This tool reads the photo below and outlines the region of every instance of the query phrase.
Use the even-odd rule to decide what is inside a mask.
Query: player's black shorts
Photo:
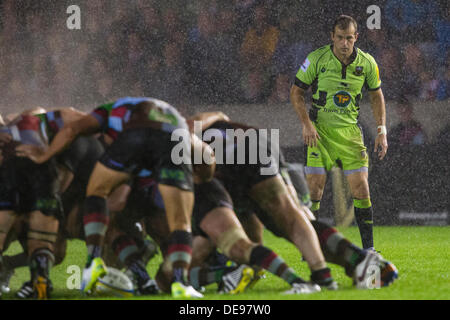
[[[92,136],[80,136],[59,156],[57,157],[57,161],[63,165],[73,173],[74,177],[71,183],[65,192],[61,195],[64,211],[68,214],[75,205],[82,202],[86,195],[86,190],[89,179],[97,161],[98,161],[104,152],[104,149],[101,143],[97,139]]]
[[[242,177],[245,173],[246,169],[249,175],[253,174],[257,176],[257,171],[252,171],[247,168],[243,168],[241,174],[234,172],[228,172],[229,175],[222,179],[219,180],[225,182],[223,183],[226,189],[231,196],[234,206],[234,210],[238,218],[244,218],[249,215],[256,214],[259,220],[263,223],[266,228],[279,237],[283,237],[284,235],[282,231],[278,229],[277,224],[270,213],[263,210],[259,207],[258,203],[249,196],[249,190],[257,183],[253,183],[253,181],[261,182],[276,175],[263,176],[250,182],[246,181]],[[287,164],[281,151],[280,152],[280,168],[277,174],[280,173],[283,179],[285,179],[281,173],[286,170]]]
[[[223,184],[233,200],[235,206],[244,207],[248,206],[248,194],[252,187],[261,182],[274,177],[280,173],[280,168],[286,167],[285,161],[280,149],[279,158],[279,168],[272,174],[264,175],[260,172],[262,168],[268,168],[270,165],[256,164],[244,164],[240,165],[236,164],[230,165],[218,165],[216,171],[216,176]]]
[[[124,172],[135,175],[143,169],[150,170],[158,183],[177,187],[183,190],[193,191],[192,165],[183,163],[179,164],[175,164],[172,160],[171,156],[174,149],[180,142],[176,141],[171,141],[171,133],[151,128],[135,128],[128,129],[119,134],[118,138],[110,145],[100,160],[102,164],[111,169]]]
[[[12,210],[19,214],[28,213],[34,211],[39,211],[48,216],[53,216],[61,220],[63,212],[60,198],[57,192],[57,171],[53,160],[40,165],[36,164],[29,159],[14,157],[7,160],[0,168],[0,210]]]
[[[209,182],[204,183],[195,185],[195,200],[193,212],[192,217],[192,225],[193,235],[200,235],[204,237],[209,237],[200,229],[200,224],[205,216],[211,211],[216,208],[225,207],[233,209],[233,204],[232,200],[230,196],[218,179],[214,179]]]

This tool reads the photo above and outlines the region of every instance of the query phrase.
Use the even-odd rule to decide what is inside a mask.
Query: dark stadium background
[[[3,116],[36,106],[51,107],[71,106],[87,111],[102,103],[124,96],[150,96],[169,101],[186,114],[208,110],[222,110],[236,120],[268,128],[280,128],[281,144],[290,162],[303,162],[303,152],[300,125],[289,103],[289,88],[300,65],[308,52],[329,42],[329,31],[333,21],[341,13],[352,15],[359,23],[360,38],[356,46],[373,55],[379,65],[387,107],[388,132],[397,132],[397,137],[389,135],[390,147],[385,161],[378,162],[371,151],[370,181],[376,224],[449,224],[450,177],[449,54],[449,1],[437,1],[259,1],[255,0],[213,1],[162,1],[2,0],[0,4],[1,21],[0,40],[0,111]],[[259,54],[257,45],[247,43],[250,49],[245,50],[247,33],[257,20],[264,22],[274,36],[275,49]],[[370,152],[375,131],[367,96],[361,106],[361,120]],[[78,5],[81,10],[81,30],[69,30],[65,24],[69,16],[66,12],[69,5]],[[370,16],[366,10],[371,4],[381,8],[381,30],[367,30],[366,21]],[[330,180],[322,204],[324,216],[332,219],[334,213]],[[416,122],[404,122],[405,110],[411,112]],[[416,8],[408,14],[407,5]]]

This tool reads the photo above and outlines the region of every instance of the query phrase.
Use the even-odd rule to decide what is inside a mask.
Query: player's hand
[[[374,152],[378,152],[378,156],[380,160],[383,160],[387,152],[388,146],[387,140],[387,136],[384,134],[378,134],[375,140]]]
[[[304,124],[302,130],[303,140],[304,144],[310,147],[316,147],[317,145],[317,140],[321,138],[320,137],[316,129],[311,122],[307,122],[309,123]]]
[[[0,147],[6,145],[4,144],[8,144],[12,139],[12,136],[6,133],[2,132],[0,134]]]
[[[30,159],[34,162],[38,164],[42,164],[47,160],[44,158],[45,150],[44,148],[32,145],[27,145],[23,144],[18,146],[17,146],[15,150],[16,152],[16,156],[21,157],[26,157]]]

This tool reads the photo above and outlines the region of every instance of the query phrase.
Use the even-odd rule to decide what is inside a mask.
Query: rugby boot
[[[312,283],[308,283],[304,282],[306,283],[293,283],[291,289],[288,290],[283,293],[286,294],[290,294],[288,295],[297,294],[308,294],[320,292],[321,290],[320,286],[316,284]]]
[[[221,290],[220,291],[221,293],[238,294],[244,292],[251,283],[254,278],[255,273],[253,269],[247,265],[243,264],[232,271],[225,274],[222,278]]]
[[[93,259],[89,267],[84,269],[82,277],[81,289],[82,293],[87,294],[91,294],[99,278],[101,278],[107,274],[107,270],[106,266],[101,258],[99,257]]]
[[[186,285],[180,282],[173,282],[171,286],[171,293],[173,298],[182,298],[180,299],[189,298],[203,298],[203,295],[197,291],[191,286],[190,285]]]

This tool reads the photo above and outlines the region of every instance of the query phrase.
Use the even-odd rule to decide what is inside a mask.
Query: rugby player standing
[[[373,249],[373,213],[369,190],[368,177],[369,160],[363,138],[363,134],[358,124],[362,87],[368,88],[374,118],[378,127],[375,148],[381,161],[385,156],[388,146],[387,140],[385,104],[377,64],[372,56],[355,47],[358,37],[356,21],[352,17],[343,15],[336,19],[331,34],[332,44],[321,47],[309,54],[297,74],[290,94],[291,102],[301,121],[303,139],[306,149],[306,168],[307,179],[313,203],[312,210],[317,215],[326,180],[326,172],[336,165],[341,166],[349,183],[354,203],[356,219],[360,232],[364,249]],[[305,91],[312,87],[312,107],[308,114],[304,97]]]

